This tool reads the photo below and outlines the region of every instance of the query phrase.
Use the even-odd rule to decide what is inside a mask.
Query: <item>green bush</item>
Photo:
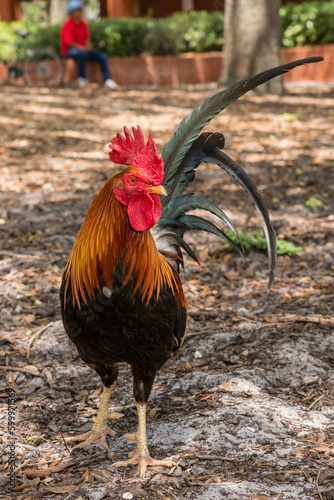
[[[25,32],[28,31],[26,24],[20,21],[16,21],[11,23],[0,22],[0,59],[3,60],[14,61],[22,56],[22,50],[18,46],[22,45],[22,39],[18,37],[15,33],[17,31]]]
[[[172,18],[161,18],[154,20],[150,20],[150,26],[144,41],[144,53],[152,55],[170,55],[180,53],[180,45],[182,41],[183,32],[183,28],[180,23],[178,24],[173,22]]]
[[[238,233],[243,246],[246,253],[253,249],[267,254],[267,244],[265,236],[262,230],[258,232],[250,233]],[[301,252],[303,247],[296,246],[291,242],[281,239],[277,238],[277,255],[286,255],[292,257]],[[240,243],[240,241],[232,231],[228,231],[228,235],[238,246]],[[229,245],[228,250],[231,252],[235,252],[234,246]]]
[[[290,47],[319,44],[334,43],[334,2],[330,1],[318,2],[320,1],[313,1],[300,4],[290,3],[280,8],[280,13],[282,21],[282,43],[283,47]]]
[[[174,14],[168,19],[170,25],[174,32],[182,36],[178,38],[179,44],[179,48],[178,52],[186,53],[187,52],[195,52],[200,53],[212,51],[221,51],[223,47],[224,15],[220,12],[209,13],[205,11],[193,11],[189,12],[179,12]]]
[[[224,42],[223,36],[224,20],[224,14],[220,12],[193,11],[175,13],[170,17],[155,19],[150,17],[136,18],[123,18],[115,19],[105,18],[89,22],[93,44],[96,48],[106,51],[110,57],[116,57],[137,56],[143,54],[162,55],[192,52],[200,53],[215,50],[222,51]],[[300,4],[288,4],[279,9],[282,20],[282,43],[284,47],[301,46],[307,44],[317,44],[334,43],[334,2],[328,1],[320,2],[313,1]],[[32,34],[23,42],[26,47],[52,47],[59,51],[59,37],[60,25],[43,27],[37,24],[27,24],[20,22],[6,23],[0,21],[0,40],[7,40],[10,44],[0,44],[0,58],[12,58],[12,54],[16,49],[13,44],[19,41],[14,33],[17,30],[28,30]]]
[[[33,32],[29,29],[30,34],[24,41],[25,46],[30,48],[45,47],[53,48],[59,52],[60,52],[60,40],[59,35],[61,27],[60,25],[49,25],[45,27],[40,27]]]
[[[89,26],[92,38],[93,45],[98,49],[107,52],[110,57],[116,57],[137,56],[143,53],[144,49],[144,41],[149,30],[148,25],[149,20],[145,18],[121,18],[115,19],[103,18],[99,20],[89,22]]]
[[[224,17],[221,12],[211,14],[204,11],[198,12],[194,11],[189,13],[176,13],[169,17],[157,19],[149,18],[128,18],[110,19],[106,18],[89,22],[90,29],[94,46],[107,52],[110,57],[118,57],[135,56],[143,54],[158,55],[164,55],[188,52],[203,52],[215,50],[222,50],[223,42],[223,31]]]

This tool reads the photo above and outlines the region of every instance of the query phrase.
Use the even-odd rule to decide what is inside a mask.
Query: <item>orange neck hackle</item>
[[[123,268],[125,272],[124,287],[132,276],[136,276],[133,294],[141,287],[143,301],[149,302],[154,291],[158,297],[162,287],[170,287],[179,300],[180,305],[184,305],[185,301],[179,276],[177,272],[168,259],[159,253],[150,231],[135,231],[130,225],[127,213],[127,207],[121,204],[114,196],[114,188],[117,181],[131,169],[128,169],[108,180],[91,204],[73,247],[65,271],[65,300],[67,290],[70,284],[73,298],[73,305],[77,304],[80,309],[80,299],[87,304],[87,296],[91,300],[100,289],[100,278],[101,272],[105,283],[112,290],[113,282],[113,275],[123,254]]]

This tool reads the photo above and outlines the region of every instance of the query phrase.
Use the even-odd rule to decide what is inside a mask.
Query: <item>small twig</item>
[[[235,457],[226,457],[214,455],[192,455],[186,457],[202,460],[218,460],[230,462],[237,461],[239,460]]]
[[[299,470],[300,469],[304,476],[307,481],[308,479],[308,477],[304,470],[300,467],[298,465]],[[283,472],[285,472],[284,470]]]
[[[19,372],[29,374],[29,375],[42,377],[43,376],[42,373],[38,372],[38,369],[36,368],[37,371],[26,368],[15,367],[9,366],[0,365],[0,370],[16,371]]]
[[[172,467],[170,471],[170,475],[172,475],[179,465],[181,463],[182,459],[183,458],[179,458],[177,462],[174,466],[175,467]]]
[[[67,450],[69,454],[71,454],[71,450],[68,447],[63,434],[59,429],[58,431],[62,439],[66,449]]]
[[[45,326],[39,328],[32,336],[29,341],[28,348],[27,346],[27,351],[26,360],[29,361],[30,355],[30,350],[33,343],[39,335],[41,335],[49,326],[53,324],[54,323],[50,323],[46,325],[43,325]]]
[[[29,466],[36,466],[36,462],[29,462],[29,460],[27,460],[24,464],[20,465],[16,470],[18,470],[22,468],[22,467]],[[56,460],[59,465],[59,462],[61,462],[61,459],[56,459],[58,460],[52,459],[54,460],[51,460],[43,462],[43,466],[46,465],[48,465],[54,463]]]
[[[13,386],[8,386],[0,388],[0,392],[8,391],[9,389],[12,390],[13,390]],[[15,391],[17,390],[15,387]],[[1,397],[3,397],[2,395]]]
[[[238,335],[235,339],[226,344],[222,346],[217,348],[217,351],[219,351],[227,349],[227,348],[235,346],[244,344],[244,338],[240,335]]]
[[[319,481],[319,477],[321,472],[321,469],[319,469],[319,470],[316,481],[316,485],[318,494],[319,494],[320,500],[323,500],[323,497],[320,491],[318,481]]]
[[[233,316],[236,318],[241,321],[247,321],[253,323],[257,323],[260,321],[257,319],[252,318],[248,316],[235,315],[237,316]]]
[[[0,256],[8,257],[17,258],[28,260],[35,260],[36,258],[40,258],[40,255],[33,256],[33,255],[24,254],[14,253],[10,251],[0,250]]]
[[[71,464],[67,465],[74,469],[77,468],[91,464],[95,459],[102,456],[103,454],[104,456],[106,452],[105,451],[103,452],[96,453],[96,454],[91,456],[87,459],[82,461],[82,462],[69,465]],[[73,456],[72,460],[77,461],[77,458]]]
[[[200,310],[190,312],[189,315],[192,318],[197,318],[203,316],[206,318],[213,318],[213,319],[217,318],[222,311],[219,309],[214,310],[208,309],[198,309]]]
[[[281,339],[276,342],[274,349],[276,349],[282,345],[280,344],[283,344],[287,338],[298,335],[302,335],[303,332],[298,333],[292,332],[293,333],[288,333],[282,337],[281,338]],[[304,329],[303,330],[304,332]]]
[[[176,500],[177,500],[177,498],[171,491],[164,487],[165,486],[160,485],[160,488],[164,491],[168,493],[168,495],[170,495]]]
[[[144,482],[143,489],[145,489],[152,480],[154,478],[158,475],[157,474],[153,474],[146,482],[145,484]]]
[[[270,316],[263,316],[264,321],[270,323],[300,322],[313,323],[324,325],[334,325],[334,317],[323,317],[323,315],[318,314],[308,315],[286,314],[274,314]]]
[[[317,402],[318,402],[327,395],[325,394],[322,395],[315,400],[308,408],[309,411]]]
[[[26,460],[23,464],[19,465],[15,470],[15,473],[19,473],[17,472],[24,467],[25,467],[29,464],[29,460]]]
[[[190,338],[192,337],[199,336],[205,334],[211,334],[215,333],[215,331],[211,329],[204,329],[204,330],[193,332],[187,332],[185,337],[185,341]]]
[[[165,495],[159,491],[155,488],[150,487],[149,489],[148,487],[148,490],[154,492],[158,494],[158,495],[163,497]]]

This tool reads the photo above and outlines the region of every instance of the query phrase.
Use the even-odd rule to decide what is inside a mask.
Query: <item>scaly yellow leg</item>
[[[147,444],[146,431],[146,403],[136,403],[138,415],[138,429],[136,434],[128,434],[123,437],[129,440],[135,440],[137,443],[137,447],[131,458],[129,460],[119,461],[114,464],[115,467],[126,467],[129,465],[134,465],[139,464],[139,474],[142,479],[145,475],[147,466],[162,466],[171,467],[175,465],[173,462],[165,460],[156,460],[150,457],[150,456]]]
[[[107,418],[114,419],[120,418],[124,415],[116,412],[109,412],[108,407],[111,393],[116,384],[116,382],[108,388],[104,386],[99,409],[96,419],[91,430],[81,435],[65,438],[66,443],[67,442],[83,441],[72,448],[71,453],[76,449],[84,447],[97,442],[107,449],[108,447],[106,440],[106,435],[114,436],[116,433],[107,426]]]

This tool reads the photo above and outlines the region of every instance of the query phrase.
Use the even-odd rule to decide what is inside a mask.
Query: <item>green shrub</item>
[[[47,26],[38,28],[38,29],[32,32],[29,29],[30,34],[24,41],[25,46],[30,48],[45,47],[53,48],[59,52],[60,50],[60,40],[59,35],[61,27],[60,25],[49,25]]]
[[[334,2],[330,1],[318,2],[320,1],[312,1],[299,4],[290,3],[280,8],[280,12],[282,23],[282,43],[283,47],[288,47],[303,46],[309,44],[319,44],[334,43]]]
[[[20,5],[22,17],[27,23],[39,25],[47,23],[47,12],[46,5],[49,0],[40,0],[37,2],[29,0],[27,1],[21,0]]]
[[[257,250],[261,252],[267,253],[267,244],[265,236],[262,230],[258,232],[250,233],[240,233],[239,236],[246,253],[252,249]],[[293,243],[286,240],[281,239],[277,238],[277,255],[286,255],[292,257],[298,253],[302,251],[302,247],[296,247]],[[239,240],[232,231],[228,231],[228,236],[238,245],[240,244]],[[234,252],[235,250],[233,246],[229,244],[229,251]]]
[[[189,13],[184,12],[176,13],[169,17],[156,19],[148,17],[144,18],[126,18],[112,19],[106,18],[90,22],[89,25],[94,46],[107,52],[110,57],[118,57],[135,56],[143,54],[158,55],[166,55],[187,52],[203,52],[215,50],[222,50],[223,42],[223,31],[224,17],[222,12],[213,13],[199,12],[194,11]]]
[[[151,24],[144,42],[144,53],[152,55],[170,55],[180,53],[180,46],[182,42],[183,33],[184,29],[180,23],[174,23],[171,18],[161,18],[149,21]]]
[[[318,195],[314,195],[316,196],[312,196],[307,200],[305,201],[305,205],[312,211],[313,211],[318,208],[323,206],[323,203],[324,205],[322,198]]]
[[[224,16],[222,12],[209,13],[205,11],[192,11],[190,12],[178,12],[173,14],[169,20],[170,25],[173,27],[173,31],[178,33],[182,32],[182,38],[179,45],[179,52],[194,52],[201,53],[211,51],[221,51],[223,47]]]
[[[22,45],[22,39],[15,34],[16,31],[24,32],[28,31],[28,26],[23,22],[19,21],[15,21],[11,23],[4,22],[0,22],[0,59],[3,60],[14,61],[19,58],[23,55],[21,50],[16,45]]]
[[[103,18],[98,20],[89,22],[89,28],[91,33],[93,46],[98,49],[107,52],[110,57],[116,57],[137,56],[143,53],[145,45],[144,41],[149,30],[148,25],[148,19],[144,18],[121,18],[115,19]]]

